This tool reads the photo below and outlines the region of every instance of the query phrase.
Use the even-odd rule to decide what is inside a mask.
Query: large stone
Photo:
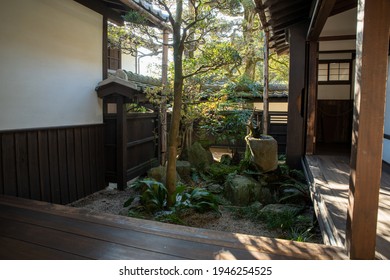
[[[251,160],[261,172],[267,172],[272,171],[277,169],[278,165],[278,148],[277,141],[271,136],[266,135],[262,135],[260,138],[246,137],[246,141],[250,149],[251,155]]]
[[[224,194],[227,199],[234,205],[243,206],[247,206],[256,201],[266,204],[272,203],[273,199],[272,195],[269,189],[265,187],[267,183],[257,181],[252,178],[240,175],[235,174],[231,174],[227,180],[225,184]]]
[[[177,161],[176,164],[176,168],[178,175],[179,173],[180,178],[186,182],[191,182],[191,166],[190,162],[186,161]]]
[[[211,164],[213,163],[213,157],[211,152],[203,148],[200,143],[196,142],[188,149],[188,160],[191,164],[194,167],[198,170],[203,171]]]
[[[165,185],[166,185],[166,167],[160,165],[160,166],[152,168],[147,172],[148,177],[157,181]],[[177,182],[180,181],[180,177],[178,173],[176,175],[176,180]]]

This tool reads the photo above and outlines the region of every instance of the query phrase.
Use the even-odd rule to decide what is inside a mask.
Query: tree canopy
[[[170,86],[172,114],[169,136],[169,144],[167,174],[167,188],[170,193],[175,191],[176,169],[176,160],[179,146],[189,142],[192,124],[195,120],[204,119],[219,110],[221,104],[230,100],[240,86],[244,84],[247,89],[259,92],[263,90],[258,81],[262,80],[263,45],[264,35],[261,29],[261,24],[251,0],[219,0],[215,1],[203,0],[156,0],[150,1],[167,15],[168,21],[166,25],[172,35],[168,44],[173,53],[173,59],[170,69]],[[136,12],[130,12],[125,19],[127,23],[123,28],[110,24],[109,29],[109,40],[112,45],[134,54],[142,47],[147,48],[153,55],[162,52],[162,31],[147,25],[144,17]],[[270,82],[286,83],[288,75],[288,59],[284,57],[279,57],[273,54],[270,61]],[[178,139],[180,134],[181,136],[182,142]]]

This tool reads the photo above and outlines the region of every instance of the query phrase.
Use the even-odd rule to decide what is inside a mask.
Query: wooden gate
[[[99,87],[97,90],[99,97],[103,98],[103,110],[105,141],[105,178],[107,183],[110,182],[117,183],[118,189],[122,189],[126,186],[128,181],[144,173],[149,169],[159,164],[160,153],[159,132],[160,128],[158,114],[157,112],[151,113],[128,113],[126,104],[131,103],[141,103],[147,101],[143,93],[126,85],[114,81]]]

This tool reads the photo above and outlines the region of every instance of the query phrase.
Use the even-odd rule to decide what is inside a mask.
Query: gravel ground
[[[235,219],[230,211],[221,207],[221,216],[211,213],[202,214],[192,213],[187,216],[183,217],[183,219],[187,225],[194,227],[205,228],[214,230],[246,234],[269,237],[278,237],[278,233],[267,230],[263,224],[256,224],[248,220],[240,219]],[[97,212],[119,215],[124,211],[123,204],[133,193],[133,190],[127,188],[123,191],[116,190],[116,184],[110,184],[107,188],[70,204],[68,205],[74,207],[83,208]]]

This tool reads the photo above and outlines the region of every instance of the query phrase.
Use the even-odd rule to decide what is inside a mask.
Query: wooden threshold
[[[305,243],[240,234],[221,232],[197,228],[193,228],[94,212],[82,209],[6,196],[0,196],[0,245],[4,250],[0,250],[0,259],[140,259],[196,259],[200,260],[215,259],[345,259],[344,249],[336,247],[318,244]]]

